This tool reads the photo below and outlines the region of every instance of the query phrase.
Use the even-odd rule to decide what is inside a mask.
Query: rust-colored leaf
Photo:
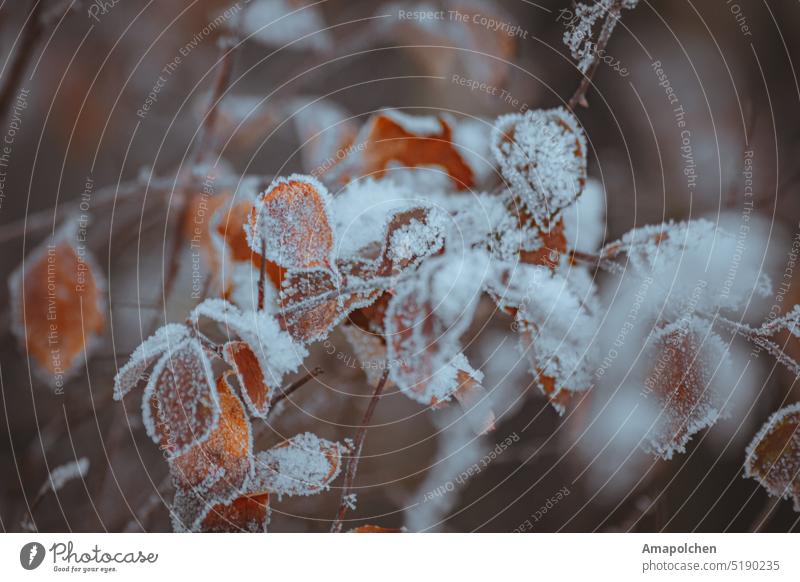
[[[388,528],[375,525],[363,525],[352,529],[347,533],[406,533],[405,528]]]
[[[275,391],[267,384],[263,368],[257,356],[246,341],[230,341],[223,346],[223,356],[226,362],[233,368],[242,391],[242,395],[247,406],[254,416],[265,418],[269,410],[271,400]]]
[[[212,507],[203,520],[200,528],[202,532],[213,533],[261,533],[266,531],[269,514],[269,493],[261,493],[241,496],[226,504],[218,504]]]
[[[63,386],[65,379],[79,368],[83,358],[105,326],[105,311],[103,297],[105,282],[87,248],[71,244],[75,234],[69,231],[57,235],[52,242],[48,241],[34,251],[14,273],[9,282],[11,297],[12,328],[34,362],[36,371],[57,389]]]
[[[435,166],[441,168],[450,178],[457,190],[465,190],[471,188],[475,183],[473,171],[453,144],[452,129],[449,123],[443,118],[417,118],[395,111],[385,111],[372,117],[355,140],[359,149],[355,167],[351,163],[345,171],[362,176],[382,177],[391,165],[398,165],[404,168],[416,168],[426,166]],[[420,131],[417,127],[420,119],[425,119],[425,125],[437,127],[436,131]],[[356,177],[348,174],[347,179]]]
[[[795,403],[774,413],[749,445],[745,465],[745,475],[758,481],[771,495],[793,499],[795,511],[800,512],[800,403]]]

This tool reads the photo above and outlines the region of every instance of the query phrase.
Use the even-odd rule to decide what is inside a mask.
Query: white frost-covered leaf
[[[114,400],[120,400],[133,389],[150,366],[166,351],[177,346],[189,336],[189,329],[183,324],[167,324],[159,329],[149,338],[139,345],[131,355],[127,363],[119,370],[114,379]]]

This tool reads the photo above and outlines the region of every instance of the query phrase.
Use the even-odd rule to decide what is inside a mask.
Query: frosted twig
[[[613,3],[609,6],[596,46],[593,50],[593,54],[592,61],[585,73],[577,89],[568,102],[568,107],[573,110],[578,105],[584,107],[588,107],[588,103],[586,100],[586,95],[600,61],[598,54],[604,51],[618,20],[620,16],[623,5],[623,0],[613,0]]]
[[[342,529],[344,519],[350,506],[349,501],[360,458],[369,424],[379,401],[383,390],[388,379],[388,369],[383,372],[360,424],[356,437],[353,449],[352,454],[348,459],[345,471],[345,481],[343,486],[339,510],[336,518],[331,527],[331,533],[340,533]]]

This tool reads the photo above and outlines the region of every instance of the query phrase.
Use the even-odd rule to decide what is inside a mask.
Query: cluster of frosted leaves
[[[593,380],[593,366],[596,362],[595,334],[598,327],[592,297],[582,296],[578,289],[564,276],[545,266],[521,266],[510,276],[500,305],[513,305],[516,309],[516,319],[519,330],[519,349],[528,362],[539,388],[558,412],[562,415],[573,394],[589,390]]]
[[[493,155],[508,186],[526,205],[528,213],[540,228],[547,230],[557,221],[562,211],[578,199],[586,182],[587,169],[586,140],[576,118],[563,107],[549,110],[529,110],[523,113],[506,114],[497,119],[491,143]]]
[[[271,314],[265,311],[244,311],[227,301],[219,299],[208,299],[197,306],[190,315],[190,320],[196,327],[203,319],[213,320],[222,330],[229,340],[222,346],[222,356],[235,372],[245,402],[251,415],[264,418],[268,414],[271,401],[286,375],[297,371],[308,354],[307,348],[294,340],[288,332],[281,328],[279,321]]]
[[[675,320],[690,312],[710,314],[720,310],[732,314],[743,314],[754,297],[768,297],[772,291],[770,279],[763,271],[763,246],[753,231],[746,246],[723,227],[706,219],[678,222],[671,222],[635,229],[626,234],[619,241],[606,246],[601,252],[608,257],[626,253],[632,273],[642,278],[651,278],[655,289],[662,295],[666,318]]]
[[[98,337],[105,330],[105,280],[90,251],[77,239],[77,218],[70,218],[64,227],[30,253],[9,278],[11,329],[33,363],[33,371],[46,383],[53,386],[77,372],[96,345]]]
[[[411,4],[395,3],[380,7],[380,15],[391,14],[392,18],[383,19],[378,23],[384,27],[384,33],[404,44],[425,45],[426,49],[410,53],[434,75],[447,76],[458,70],[470,79],[479,79],[497,87],[505,82],[509,73],[509,64],[514,58],[521,30],[510,14],[503,10],[500,4],[482,0],[436,0]],[[397,15],[399,11],[429,13],[436,11],[458,11],[463,17],[433,21],[417,19],[398,19]],[[479,23],[483,19],[505,24],[506,28],[493,29]],[[432,47],[452,47],[458,50],[442,50],[431,54]]]
[[[307,433],[299,435],[266,451],[253,455],[251,427],[243,405],[227,381],[227,375],[219,378],[219,391],[222,404],[222,416],[218,427],[205,443],[198,444],[182,456],[172,460],[170,465],[176,488],[172,511],[173,528],[177,531],[205,531],[209,532],[242,531],[254,532],[265,531],[269,517],[270,497],[309,495],[325,491],[340,472],[342,446]]]
[[[683,453],[687,444],[694,434],[714,424],[725,415],[725,387],[716,386],[714,378],[719,369],[729,365],[730,356],[727,345],[720,336],[713,331],[710,322],[698,317],[688,316],[681,320],[658,327],[649,336],[643,357],[647,367],[643,380],[642,394],[655,401],[657,416],[648,432],[643,448],[665,459],[670,459],[674,453]]]
[[[611,6],[619,0],[595,0],[593,4],[577,3],[574,9],[574,14],[568,25],[563,37],[563,41],[570,50],[572,57],[577,60],[577,66],[581,73],[586,73],[597,57],[596,53],[595,28],[598,22],[602,23],[605,19]],[[632,9],[638,4],[638,0],[622,0],[621,8]],[[616,19],[614,19],[611,26],[615,25]]]
[[[410,397],[424,404],[432,404],[448,400],[459,387],[458,370],[466,371],[479,382],[482,378],[480,373],[471,369],[461,351],[460,338],[470,324],[486,279],[490,272],[489,255],[482,251],[473,251],[454,257],[446,254],[428,259],[421,267],[415,277],[404,281],[396,287],[385,316],[385,330],[388,360],[394,364],[390,369],[390,378]]]
[[[434,186],[440,189],[448,187],[459,191],[470,189],[476,185],[476,175],[485,173],[473,155],[467,155],[479,131],[470,126],[469,131],[459,131],[456,120],[445,114],[437,116],[415,116],[396,110],[388,109],[374,115],[364,124],[356,136],[347,156],[331,173],[333,178],[345,183],[357,178],[366,177],[382,178],[388,175],[403,178],[415,186]]]
[[[773,496],[793,499],[795,511],[800,512],[800,403],[794,403],[775,412],[756,435],[747,450],[747,454],[744,468],[746,477],[755,479]]]

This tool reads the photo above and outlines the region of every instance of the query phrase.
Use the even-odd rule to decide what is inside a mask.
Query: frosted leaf
[[[273,388],[267,384],[262,365],[258,358],[247,342],[241,341],[230,341],[223,346],[223,358],[233,368],[240,386],[243,399],[252,415],[256,417],[266,418],[274,392]]]
[[[592,365],[596,357],[596,349],[593,344],[598,325],[594,315],[584,298],[577,294],[567,279],[541,267],[528,269],[517,274],[518,280],[513,281],[510,293],[514,305],[518,305],[517,324],[520,329],[520,351],[527,361],[542,393],[546,395],[555,409],[562,415],[574,393],[588,390],[592,384]],[[517,297],[523,295],[521,302],[517,303]]]
[[[11,330],[34,364],[33,369],[41,379],[56,388],[63,386],[63,381],[81,369],[86,357],[90,354],[106,324],[104,293],[106,285],[104,278],[85,242],[78,242],[78,217],[69,217],[65,226],[31,252],[9,278]]]
[[[644,361],[649,363],[649,369],[644,378],[643,394],[654,397],[659,415],[647,436],[646,451],[655,453],[665,459],[670,459],[674,453],[685,453],[685,446],[695,433],[714,424],[723,414],[725,399],[713,382],[714,371],[721,367],[728,366],[729,355],[725,343],[711,328],[710,323],[698,318],[690,318],[655,329],[648,344]]]
[[[201,532],[214,533],[266,533],[270,515],[269,494],[265,493],[240,496],[229,503],[215,505],[205,516],[200,527]]]
[[[341,468],[341,445],[318,437],[311,433],[305,433],[296,436],[256,456],[256,469],[251,487],[258,490],[268,491],[277,495],[304,496],[315,494],[327,489],[332,481],[339,475]]]
[[[266,384],[270,386],[279,386],[286,374],[296,372],[308,353],[307,349],[299,343],[295,342],[290,334],[282,329],[276,317],[263,311],[244,311],[227,301],[219,299],[207,299],[196,307],[192,312],[189,319],[196,326],[204,318],[210,319],[221,326],[229,339],[237,338],[247,343],[260,362]]]
[[[589,178],[581,195],[576,202],[563,211],[562,215],[564,224],[563,228],[567,246],[571,249],[586,253],[596,253],[604,237],[606,228],[606,195],[602,184],[597,179]]]
[[[572,57],[578,60],[577,66],[581,73],[586,73],[594,61],[598,58],[595,28],[598,22],[602,23],[608,15],[612,20],[609,34],[614,30],[616,23],[619,18],[619,12],[612,14],[609,11],[618,0],[595,0],[593,4],[577,3],[574,9],[574,15],[570,21],[564,34],[563,41],[570,50]],[[619,8],[632,9],[638,4],[638,0],[621,0]]]
[[[366,376],[369,383],[375,386],[379,382],[382,374],[388,365],[386,357],[386,345],[382,336],[376,333],[366,331],[357,325],[343,325],[340,329],[350,345],[354,354]],[[387,382],[386,388],[390,387]]]
[[[434,168],[447,174],[452,182],[452,188],[459,190],[470,189],[474,184],[474,173],[452,141],[452,127],[455,121],[445,116],[414,116],[395,110],[385,110],[371,117],[356,136],[352,152],[336,169],[334,175],[344,182],[364,176],[384,177],[391,168]]]
[[[492,151],[509,188],[524,201],[531,216],[540,228],[547,230],[553,221],[557,220],[563,210],[569,206],[580,196],[586,181],[587,163],[585,138],[576,118],[562,107],[549,110],[529,110],[524,113],[507,114],[498,118],[492,140]]]
[[[756,479],[771,495],[788,499],[793,498],[794,510],[800,512],[800,403],[794,403],[774,413],[756,435],[748,447],[744,468],[746,477]]]
[[[416,207],[393,215],[387,227],[381,274],[386,275],[399,272],[417,264],[423,259],[434,254],[443,248],[448,218],[444,213],[435,208]]]
[[[329,51],[333,46],[333,40],[325,22],[320,6],[316,4],[305,4],[297,0],[255,0],[249,4],[242,20],[242,26],[245,33],[251,38],[270,47],[323,52]]]
[[[75,461],[70,462],[55,468],[50,473],[50,477],[42,486],[39,491],[38,495],[42,495],[49,491],[57,492],[63,488],[65,484],[74,479],[87,477],[90,464],[87,458],[83,457]]]
[[[146,371],[163,353],[172,347],[176,347],[189,337],[189,328],[181,324],[167,324],[159,329],[149,338],[139,345],[131,355],[128,361],[117,373],[114,380],[114,400],[120,400],[133,389]]]
[[[751,219],[746,240],[732,235],[729,230],[708,220],[702,219],[678,223],[672,222],[639,228],[628,233],[619,241],[605,247],[601,253],[610,256],[628,253],[631,279],[630,284],[639,285],[643,278],[653,279],[653,288],[664,298],[658,305],[663,305],[666,319],[675,320],[694,312],[710,314],[720,309],[742,315],[752,302],[753,296],[767,297],[771,291],[771,283],[764,271],[764,257],[769,234],[757,221]],[[720,224],[727,225],[730,220],[723,216]]]
[[[184,453],[172,458],[170,462],[171,471],[178,487],[221,496],[233,489],[237,490],[242,488],[252,473],[252,440],[250,423],[241,400],[237,397],[228,381],[229,372],[219,378],[216,386],[220,404],[220,414],[218,423],[205,440],[194,445]],[[218,479],[209,479],[215,475]]]
[[[220,404],[209,360],[201,344],[195,339],[187,339],[165,353],[156,365],[145,389],[142,405],[142,416],[147,433],[156,443],[161,445],[169,456],[179,456],[196,444],[204,442],[218,425],[220,410]]]
[[[490,269],[488,254],[480,251],[470,251],[460,256],[447,254],[429,259],[424,263],[415,277],[398,285],[386,313],[385,326],[388,359],[392,363],[390,377],[408,396],[425,404],[448,400],[458,385],[456,379],[458,368],[452,361],[460,354],[461,348],[459,339],[470,324],[486,278]]]
[[[266,242],[266,257],[278,265],[287,268],[332,267],[332,253],[334,246],[334,235],[329,209],[331,200],[327,189],[313,177],[295,174],[288,177],[275,180],[258,199],[246,227],[247,238],[250,248],[257,253],[262,253],[262,240]]]
[[[287,271],[282,284],[280,299],[281,307],[280,316],[287,331],[297,342],[310,342],[323,339],[342,318],[342,297],[339,293],[341,288],[337,274],[331,270],[323,267]],[[317,300],[320,295],[326,298]]]

